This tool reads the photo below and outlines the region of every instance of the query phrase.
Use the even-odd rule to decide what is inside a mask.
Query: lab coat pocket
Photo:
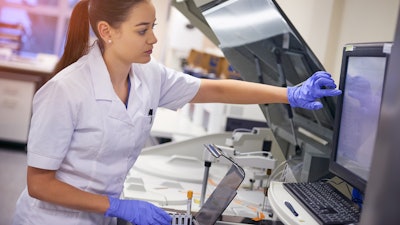
[[[141,148],[143,147],[145,142],[149,136],[154,120],[154,115],[145,115],[147,116],[142,116],[138,122],[139,125],[140,123],[140,126],[135,127],[136,132],[134,133],[138,134],[137,137],[137,147]]]
[[[147,133],[149,133],[152,127],[154,120],[154,115],[150,115],[146,116],[143,116],[141,120],[141,128],[142,132]]]
[[[143,126],[144,128],[148,128],[150,130],[154,121],[154,115],[146,115],[148,116],[144,116],[143,119],[143,124],[144,122]]]

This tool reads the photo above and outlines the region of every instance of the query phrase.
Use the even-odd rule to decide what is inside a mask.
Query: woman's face
[[[153,45],[158,41],[153,32],[156,18],[155,9],[151,1],[144,1],[134,6],[130,11],[130,13],[126,21],[121,24],[119,28],[113,30],[112,41],[111,45],[106,42],[106,45],[110,45],[108,51],[115,57],[125,63],[131,64],[132,63],[146,63],[150,61],[150,56],[153,49]]]

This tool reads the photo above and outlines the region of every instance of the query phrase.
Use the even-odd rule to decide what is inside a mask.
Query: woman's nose
[[[153,31],[152,32],[151,31],[147,41],[149,45],[150,44],[154,44],[158,42],[156,41],[158,41],[156,36],[155,35]]]

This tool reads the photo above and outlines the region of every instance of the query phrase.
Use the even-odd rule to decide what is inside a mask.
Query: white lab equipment
[[[187,199],[184,193],[188,189],[193,190],[192,212],[198,212],[221,181],[232,164],[231,160],[213,157],[205,148],[203,144],[212,143],[228,158],[240,165],[246,172],[246,176],[237,191],[235,198],[225,210],[223,215],[237,218],[266,219],[274,219],[264,215],[269,215],[268,200],[265,195],[264,187],[269,184],[268,179],[270,175],[266,172],[275,168],[277,161],[270,152],[262,151],[262,143],[266,141],[275,142],[268,128],[254,128],[253,132],[246,131],[241,136],[237,131],[234,138],[232,132],[212,134],[177,142],[172,142],[145,148],[134,166],[130,171],[124,185],[123,198],[139,199],[152,202],[168,210],[173,210],[183,213],[187,212]],[[237,151],[234,147],[226,146],[226,142],[233,138],[236,146],[243,145],[238,148],[242,151]],[[252,147],[246,150],[245,145],[251,142]],[[207,161],[210,165],[206,174],[207,166]],[[269,146],[275,146],[274,142]],[[252,184],[250,180],[256,180]]]

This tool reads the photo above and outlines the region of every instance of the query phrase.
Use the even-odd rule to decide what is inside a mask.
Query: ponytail
[[[57,74],[59,72],[66,67],[77,61],[79,58],[88,53],[89,45],[89,19],[88,10],[89,0],[80,0],[75,6],[72,12],[70,19],[68,30],[66,43],[64,48],[64,52],[61,58],[54,68],[53,75]]]

